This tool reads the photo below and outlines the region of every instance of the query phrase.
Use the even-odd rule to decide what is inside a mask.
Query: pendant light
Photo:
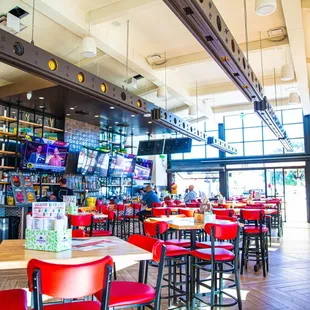
[[[276,11],[277,7],[277,1],[275,0],[256,0],[255,5],[255,10],[257,15],[262,16],[266,16],[272,14]]]
[[[88,58],[95,57],[97,53],[96,44],[96,42],[94,38],[89,36],[83,39],[82,46],[82,53],[81,53],[84,57]]]
[[[160,98],[165,98],[166,94],[166,89],[165,85],[160,85],[157,89],[157,97]]]
[[[28,91],[26,96],[29,101],[32,97],[32,91]]]
[[[294,79],[294,72],[293,67],[289,64],[284,64],[281,68],[281,81],[290,81]]]
[[[300,98],[297,92],[291,92],[289,95],[288,104],[300,104]]]

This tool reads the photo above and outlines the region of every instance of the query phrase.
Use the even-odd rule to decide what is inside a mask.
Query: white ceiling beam
[[[89,22],[92,25],[100,24],[108,21],[114,19],[116,19],[123,16],[124,15],[130,10],[134,9],[138,7],[149,5],[159,0],[122,0],[120,1],[119,1],[92,11],[87,12],[85,15],[85,22]]]
[[[289,38],[290,42],[290,48],[291,52],[297,80],[297,83],[305,115],[310,114],[310,107],[309,90],[308,77],[306,57],[305,44],[305,38],[303,26],[302,14],[301,1],[281,0]]]
[[[153,70],[161,70],[167,68],[175,68],[187,65],[210,61],[213,61],[212,57],[205,51],[189,54],[168,59],[167,60],[166,64],[158,65],[153,64],[152,67]],[[262,49],[265,50],[277,48],[282,47],[286,47],[290,44],[288,38],[285,38],[281,41],[271,41],[267,39],[262,40]],[[255,52],[260,51],[260,41],[253,41],[249,43],[249,52]],[[240,48],[244,51],[246,50],[246,44],[239,44]]]

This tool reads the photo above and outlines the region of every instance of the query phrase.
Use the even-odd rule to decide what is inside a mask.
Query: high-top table
[[[25,249],[25,240],[4,240],[0,245],[0,270],[19,269],[23,269],[27,267],[28,261],[34,258],[52,263],[65,264],[79,264],[97,260],[105,256],[110,255],[116,264],[131,261],[143,261],[152,259],[152,253],[144,250],[116,237],[92,237],[94,238],[82,239],[86,242],[91,241],[96,242],[102,240],[113,243],[114,244],[104,247],[104,246],[91,251],[68,250],[56,253],[52,252],[28,250]]]

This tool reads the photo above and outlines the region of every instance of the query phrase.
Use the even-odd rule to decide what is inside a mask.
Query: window
[[[260,127],[256,127],[252,128],[245,128],[244,131],[244,141],[258,141],[262,140],[262,128]]]
[[[253,113],[254,114],[245,114],[243,121],[244,125],[244,127],[257,127],[262,125],[262,122],[258,115]]]
[[[206,149],[207,154],[207,158],[218,158],[219,156],[219,150],[216,148],[211,146],[207,146]]]
[[[238,153],[237,151],[237,154],[232,154],[226,153],[227,158],[228,157],[235,156],[241,156],[245,155],[243,153],[243,143],[230,143],[231,146],[237,149]]]
[[[272,140],[276,139],[276,137],[273,133],[269,128],[270,127],[264,126],[263,129],[263,139],[266,140]]]
[[[225,117],[225,128],[228,129],[237,128],[241,128],[242,126],[242,117],[241,119],[240,115],[235,115],[233,116],[229,116]]]
[[[267,155],[279,154],[283,154],[283,147],[281,143],[277,140],[272,140],[274,141],[265,141],[264,144],[264,154]]]
[[[183,154],[181,153],[177,154],[172,154],[171,156],[171,160],[182,160],[183,158]]]
[[[226,130],[225,133],[226,142],[230,143],[231,142],[239,142],[243,141],[242,129],[234,129],[232,130]]]
[[[192,148],[191,153],[184,153],[184,159],[197,159],[206,158],[206,156],[205,149],[206,151],[205,145],[200,145],[202,146],[192,146]]]
[[[244,143],[244,148],[245,156],[256,156],[263,155],[262,145],[262,141],[258,142],[250,142]]]
[[[304,122],[303,121],[303,116],[302,109],[295,109],[291,110],[284,110],[282,111],[283,119],[283,124],[300,123]]]
[[[290,125],[285,125],[283,126],[285,131],[286,131],[288,136],[290,139],[295,138],[300,138],[304,136],[303,128],[303,124],[294,124]]]
[[[305,151],[304,148],[304,139],[291,139],[291,141],[293,148],[293,152],[296,153],[303,153]],[[284,153],[292,153],[290,152],[284,151],[286,152]]]

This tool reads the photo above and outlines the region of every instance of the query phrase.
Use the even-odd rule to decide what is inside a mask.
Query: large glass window
[[[206,158],[206,150],[205,145],[202,145],[198,146],[192,146],[192,149],[190,153],[184,153],[184,159],[197,159]]]
[[[225,128],[228,129],[237,128],[241,128],[242,126],[242,117],[241,119],[240,115],[235,115],[233,116],[229,116],[225,117]]]
[[[244,129],[244,141],[261,141],[262,139],[262,127],[255,127],[253,128],[248,128]]]
[[[230,143],[231,142],[239,142],[243,140],[243,138],[242,129],[230,129],[225,131],[225,135],[226,141]]]
[[[284,110],[282,111],[283,119],[283,123],[285,124],[298,123],[302,123],[303,121],[303,116],[302,109],[294,109],[292,110]]]
[[[243,123],[244,127],[254,127],[263,125],[261,120],[257,115],[253,113],[254,114],[245,114],[244,118],[243,119]]]
[[[262,141],[258,142],[250,142],[244,143],[244,148],[245,156],[258,156],[263,155],[262,142]]]
[[[277,140],[272,140],[274,141],[265,141],[264,144],[264,154],[267,155],[279,154],[283,154],[283,147],[281,143]]]
[[[283,126],[286,131],[288,136],[290,139],[295,138],[300,138],[304,136],[303,128],[303,124],[292,124],[290,125],[285,125]]]

